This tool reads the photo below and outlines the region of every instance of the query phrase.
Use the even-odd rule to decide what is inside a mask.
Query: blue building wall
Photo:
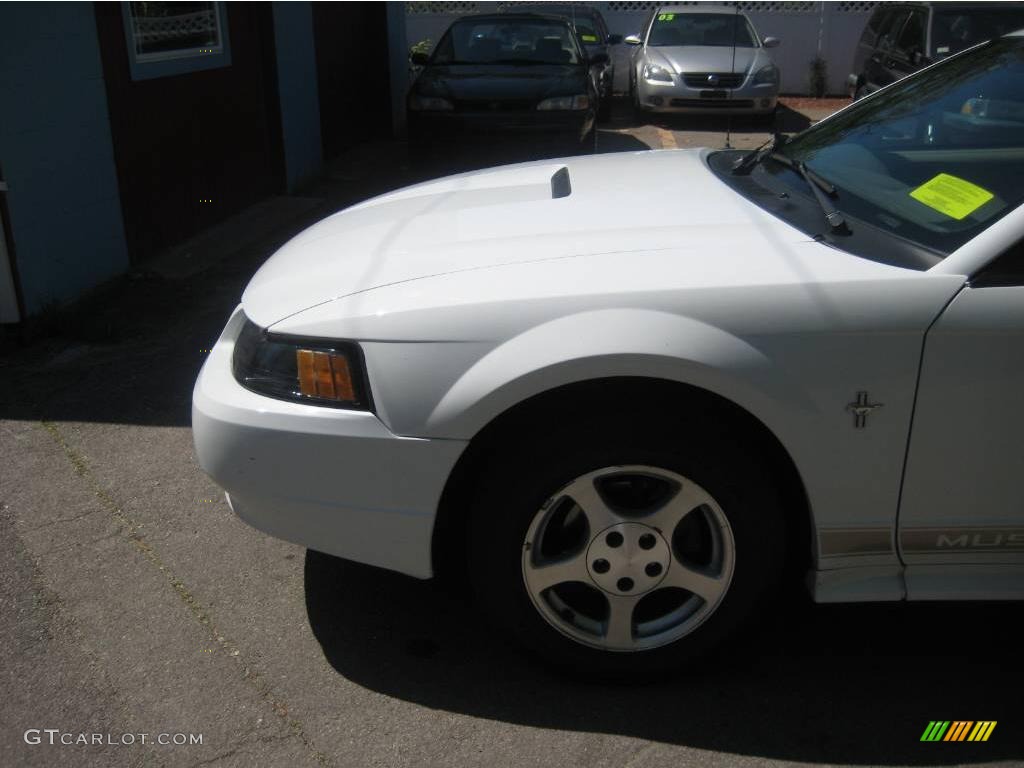
[[[123,227],[104,85],[92,2],[38,3],[9,2],[0,4],[0,164],[9,187],[8,202],[17,263],[26,311],[35,314],[48,303],[66,300],[127,269],[129,263]]]
[[[318,176],[322,169],[322,149],[315,46],[311,2],[273,2],[273,8],[279,96],[282,125],[287,187],[289,192]]]

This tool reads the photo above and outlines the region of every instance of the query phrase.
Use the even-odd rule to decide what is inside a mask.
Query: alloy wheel
[[[531,601],[548,624],[575,641],[603,650],[623,652],[641,651],[663,646],[690,634],[714,612],[729,589],[735,562],[735,541],[726,515],[712,496],[698,484],[677,473],[658,467],[634,465],[608,467],[580,476],[552,495],[534,515],[523,543],[522,574]]]

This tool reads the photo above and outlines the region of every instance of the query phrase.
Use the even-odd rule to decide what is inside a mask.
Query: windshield
[[[519,20],[506,21],[485,20],[477,21],[469,20],[456,22],[443,36],[435,51],[432,64],[579,64],[582,58],[569,25],[551,20]]]
[[[654,18],[648,35],[647,46],[694,46],[735,47],[749,48],[755,47],[755,37],[745,16],[738,14],[711,14],[659,13]]]
[[[941,6],[935,10],[933,29],[933,50],[937,56],[951,55],[981,42],[1024,28],[1024,6],[1008,3],[1006,8],[961,8],[954,10],[942,10]]]
[[[791,161],[799,161],[835,186],[835,205],[844,213],[945,256],[1024,201],[1024,47],[1024,36],[997,40],[910,77],[849,108],[792,139],[781,150]],[[807,187],[784,162],[763,162],[764,170],[803,190]]]

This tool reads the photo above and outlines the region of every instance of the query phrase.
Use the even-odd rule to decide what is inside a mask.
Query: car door
[[[922,8],[911,10],[893,43],[884,61],[884,65],[893,81],[898,80],[916,71],[921,68],[926,48],[927,10]]]
[[[910,10],[905,8],[899,8],[893,10],[883,22],[874,50],[865,64],[865,81],[868,92],[884,87],[895,81],[892,70],[887,64],[890,59],[893,47],[899,34],[910,15]]]
[[[1024,238],[995,259],[954,298],[926,335],[899,516],[900,553],[910,572],[914,565],[969,564],[1024,564]]]

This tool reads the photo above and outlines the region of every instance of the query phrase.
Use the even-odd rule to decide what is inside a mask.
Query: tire
[[[775,128],[777,116],[778,109],[774,109],[769,113],[757,116],[756,122],[760,127],[770,129]]]
[[[635,85],[631,82],[630,93],[630,98],[632,113],[632,123],[636,126],[646,125],[648,121],[647,113],[640,104]]]
[[[605,418],[562,422],[557,428],[511,440],[483,471],[471,514],[468,535],[470,576],[479,605],[502,636],[512,638],[560,671],[593,680],[646,681],[689,664],[730,637],[781,582],[787,536],[777,491],[756,458],[745,454],[743,435],[722,434],[721,425],[679,424],[651,426],[650,414],[638,413],[609,424]],[[667,586],[673,583],[693,585],[706,595]],[[696,501],[692,511],[682,513],[677,524],[670,521]]]

